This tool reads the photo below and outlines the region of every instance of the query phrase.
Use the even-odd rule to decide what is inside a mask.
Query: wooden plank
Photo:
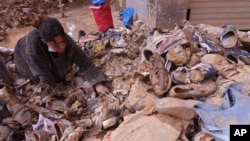
[[[248,7],[227,7],[223,8],[225,7],[221,8],[221,7],[219,8],[200,8],[194,9],[196,8],[191,9],[191,14],[200,14],[205,13],[203,14],[208,13],[250,13],[250,8]]]
[[[250,19],[250,14],[248,13],[239,13],[241,14],[237,13],[218,13],[220,14],[216,13],[205,13],[200,14],[191,14],[190,16],[190,20],[195,19],[220,19],[224,18],[225,19],[227,18],[235,20],[239,19],[238,20],[242,18],[243,19],[247,18]]]
[[[189,2],[205,2],[203,1],[208,2],[216,2],[220,1],[231,2],[235,2],[236,0],[189,0]],[[237,0],[239,2],[249,2],[249,0]]]
[[[220,8],[224,7],[222,8],[229,7],[250,7],[250,1],[245,2],[237,1],[221,1],[217,2],[219,1],[209,2],[205,1],[197,2],[192,2],[192,1],[187,4],[190,6],[188,6],[190,9],[195,8],[203,8],[216,7]]]
[[[234,23],[237,24],[244,23],[248,24],[250,23],[250,19],[243,19],[239,20],[231,19],[223,18],[221,19],[198,19],[188,20],[192,23],[210,23],[221,24],[232,23],[230,24]]]
[[[236,26],[237,29],[242,30],[249,30],[250,28],[249,29],[249,24],[243,23],[224,23],[226,24],[220,23],[210,23],[202,22],[202,24],[207,24],[212,25],[218,27],[224,27],[222,26],[228,24],[232,24],[232,25]],[[191,22],[192,25],[196,25],[201,24],[200,22],[196,23],[197,22]]]
[[[221,26],[227,24],[231,24],[236,25],[238,29],[243,30],[249,30],[250,28],[250,0],[189,0],[188,7],[190,10],[189,21],[193,24],[202,24],[202,23],[206,24],[210,24],[216,26]]]

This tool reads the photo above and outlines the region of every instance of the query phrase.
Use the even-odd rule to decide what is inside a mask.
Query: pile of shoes
[[[89,83],[80,77],[69,77],[69,85],[61,85],[59,91],[44,84],[33,85],[29,80],[18,79],[15,74],[15,65],[13,61],[13,49],[0,48],[1,61],[0,86],[0,110],[1,114],[0,139],[6,139],[16,138],[29,140],[69,140],[73,141],[93,139],[108,140],[182,140],[223,139],[228,133],[228,125],[235,123],[240,124],[250,124],[245,115],[250,114],[248,109],[242,110],[249,100],[250,89],[248,85],[250,81],[250,55],[249,50],[250,40],[248,32],[238,31],[234,25],[227,25],[220,27],[202,24],[194,26],[188,22],[172,30],[155,28],[151,29],[141,22],[135,22],[131,30],[124,27],[116,29],[110,29],[105,33],[95,32],[80,34],[76,42],[94,62],[99,69],[103,72],[108,80],[105,84],[110,90],[110,94],[102,95],[97,94]],[[237,109],[242,113],[240,118],[236,113]],[[78,70],[76,67],[70,76]],[[216,134],[217,130],[221,130],[221,134]],[[152,136],[152,132],[156,132],[156,136]],[[236,82],[240,87],[235,88]],[[9,80],[5,78],[13,78]]]

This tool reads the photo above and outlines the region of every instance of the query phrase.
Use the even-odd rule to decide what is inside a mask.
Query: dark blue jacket
[[[33,29],[33,30],[29,32],[26,36],[20,39],[17,43],[15,47],[14,55],[14,59],[18,73],[22,77],[32,80],[36,82],[43,82],[48,84],[52,86],[56,86],[56,84],[65,81],[65,75],[70,72],[73,64],[76,64],[80,69],[79,74],[83,74],[86,79],[93,85],[100,82],[105,81],[105,77],[104,76],[93,63],[88,56],[84,53],[80,47],[78,47],[71,37],[67,35],[67,45],[64,53],[56,53],[48,51],[48,46],[42,41],[37,29]]]

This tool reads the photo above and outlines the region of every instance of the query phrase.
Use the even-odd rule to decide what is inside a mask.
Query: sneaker
[[[183,67],[179,67],[174,71],[171,74],[172,81],[176,83],[177,84],[184,84],[200,82],[208,79],[212,77],[216,74],[216,72],[212,65],[205,63],[201,63],[197,64],[191,68]]]
[[[209,80],[204,82],[198,83],[193,83],[182,85],[176,85],[171,88],[168,94],[171,97],[186,99],[189,98],[196,98],[205,97],[215,93],[215,92],[217,88],[217,84],[213,80]]]
[[[191,54],[191,52],[189,48],[185,48],[179,45],[179,46],[176,47],[169,50],[169,51],[166,55],[166,59],[173,62],[175,65],[180,66],[184,65],[189,61]]]

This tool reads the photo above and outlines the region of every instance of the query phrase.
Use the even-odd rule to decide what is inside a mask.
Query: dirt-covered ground
[[[94,19],[91,9],[89,7],[91,4],[91,2],[84,0],[77,0],[72,3],[68,2],[66,5],[65,10],[64,8],[65,14],[66,17],[62,18],[58,7],[54,9],[52,13],[51,11],[53,10],[51,10],[47,12],[51,12],[48,15],[59,19],[63,25],[67,33],[68,33],[73,36],[74,39],[77,35],[77,31],[79,30],[83,30],[87,32],[88,33],[97,30],[97,26]],[[10,28],[12,29],[7,30],[7,35],[4,40],[0,41],[0,46],[6,47],[9,48],[14,48],[15,45],[18,39],[23,36],[34,27],[30,26],[27,26],[23,25],[22,26],[16,27]],[[120,28],[118,27],[123,26],[118,16],[119,12],[119,7],[118,7],[116,2],[111,1],[112,15],[115,28]]]

